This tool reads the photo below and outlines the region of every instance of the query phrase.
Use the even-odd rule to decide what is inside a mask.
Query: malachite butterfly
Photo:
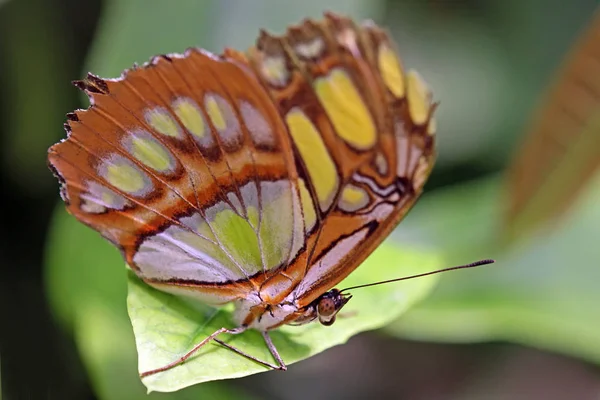
[[[435,129],[433,96],[417,72],[405,72],[388,34],[370,21],[358,25],[347,18],[328,13],[321,21],[305,20],[280,37],[261,32],[255,46],[243,53],[227,48],[221,56],[194,47],[183,54],[159,55],[143,66],[125,71],[119,79],[103,79],[91,74],[74,84],[90,96],[91,107],[68,114],[67,139],[49,148],[49,166],[61,182],[61,195],[69,212],[119,248],[131,269],[147,284],[172,294],[190,297],[211,305],[235,304],[235,328],[218,330],[174,362],[140,374],[145,377],[174,367],[211,339],[220,342],[217,335],[255,329],[261,332],[275,360],[275,365],[248,355],[240,349],[231,349],[274,369],[286,369],[268,332],[285,324],[301,324],[317,321],[329,326],[350,297],[349,293],[332,288],[359,266],[401,220],[418,198],[434,164]]]

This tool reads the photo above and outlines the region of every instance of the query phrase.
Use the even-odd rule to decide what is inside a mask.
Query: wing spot
[[[315,88],[317,95],[327,114],[332,122],[337,133],[344,141],[354,148],[361,150],[367,150],[373,147],[377,139],[377,133],[371,115],[351,78],[345,71],[340,68],[335,68],[326,77],[318,78],[315,82]]]
[[[286,116],[286,120],[290,133],[306,167],[313,186],[314,186],[321,210],[325,211],[330,207],[339,186],[339,179],[334,161],[331,157],[323,140],[313,124],[303,112],[297,108],[292,108]]]
[[[309,233],[315,225],[316,221],[316,210],[309,192],[306,186],[304,179],[298,179],[300,195],[305,227],[305,233]]]
[[[369,196],[367,192],[362,188],[351,184],[347,184],[344,188],[338,205],[343,211],[350,212],[354,212],[363,208],[369,204]]]
[[[126,199],[112,190],[96,182],[88,181],[85,184],[88,190],[89,191],[80,195],[83,202],[81,209],[87,212],[92,212],[84,209],[84,204],[87,209],[93,209],[108,208],[116,210],[122,210],[131,205],[131,203]],[[91,206],[92,202],[95,206]]]
[[[222,131],[227,127],[225,119],[219,106],[216,101],[214,96],[208,96],[205,100],[205,106],[208,114],[213,124],[217,130]]]
[[[431,117],[427,129],[427,134],[431,136],[435,135],[437,131],[437,123],[435,118]]]
[[[213,144],[213,139],[207,129],[205,120],[199,107],[194,100],[184,97],[180,97],[172,102],[172,107],[177,117],[182,123],[184,126],[202,146],[208,147]]]
[[[427,85],[418,72],[411,70],[408,74],[407,94],[409,113],[414,124],[418,125],[422,125],[426,123],[430,113],[431,105],[431,93]]]
[[[146,131],[142,130],[135,130],[125,137],[123,145],[129,152],[132,156],[145,165],[159,172],[174,172],[176,164],[174,158],[170,151],[161,143]]]
[[[420,157],[413,176],[413,186],[419,191],[422,189],[429,174],[430,165],[429,164],[424,156]]]
[[[161,134],[169,137],[180,138],[182,135],[180,127],[171,115],[165,108],[161,107],[156,107],[146,111],[145,114],[145,119],[148,124],[154,129]]]
[[[119,155],[113,155],[102,160],[98,168],[99,175],[105,179],[109,184],[122,191],[140,197],[145,197],[152,189],[152,183],[148,175],[141,170],[131,161]]]
[[[246,101],[242,101],[240,105],[240,110],[244,123],[248,130],[254,143],[258,146],[262,146],[275,147],[275,140],[271,126],[259,110]]]
[[[307,42],[301,43],[296,44],[295,49],[296,53],[301,57],[307,59],[311,59],[318,58],[323,52],[325,48],[325,44],[321,37],[316,37],[312,40]]]
[[[378,172],[382,176],[387,174],[388,170],[388,165],[387,161],[385,157],[382,153],[378,152],[375,157],[375,165]]]
[[[80,209],[86,213],[91,214],[101,214],[107,211],[106,207],[94,202],[88,202],[82,199]]]
[[[206,111],[212,123],[219,133],[223,144],[229,147],[241,145],[242,140],[239,123],[231,105],[222,97],[216,94],[206,94],[204,100]]]
[[[122,196],[116,193],[112,190],[94,181],[87,181],[83,184],[87,187],[88,191],[80,194],[81,203],[80,208],[83,211],[90,214],[101,214],[105,212],[109,209],[118,210],[122,210],[131,205],[129,201]]]
[[[246,213],[249,223],[252,225],[253,229],[257,229],[259,225],[259,218],[258,211],[259,207],[258,192],[256,184],[253,182],[251,182],[241,187],[240,192],[242,199],[243,203],[246,207]]]
[[[281,87],[286,85],[290,77],[290,74],[285,61],[284,57],[280,56],[273,56],[265,58],[260,66],[261,74],[264,79],[269,83],[275,86]]]
[[[386,86],[396,98],[402,98],[405,94],[404,75],[402,71],[400,62],[395,53],[387,44],[383,44],[379,47],[378,56],[378,63],[380,72]]]

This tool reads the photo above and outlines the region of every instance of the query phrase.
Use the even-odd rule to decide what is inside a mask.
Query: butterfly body
[[[91,97],[91,107],[68,114],[68,139],[49,149],[49,164],[62,183],[61,194],[70,213],[118,246],[131,269],[149,285],[173,294],[192,297],[209,304],[219,305],[235,302],[235,322],[241,329],[254,328],[264,332],[286,324],[299,324],[317,320],[328,326],[350,297],[332,288],[352,272],[396,226],[419,196],[435,161],[435,128],[431,95],[417,73],[405,73],[387,34],[371,22],[358,26],[348,19],[328,13],[322,21],[306,20],[279,38],[262,32],[255,46],[244,53],[228,50],[219,56],[194,48],[184,54],[155,57],[149,64],[126,71],[120,79],[103,79],[91,75],[75,84]]]

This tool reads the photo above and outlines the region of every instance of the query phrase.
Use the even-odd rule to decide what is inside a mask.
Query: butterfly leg
[[[270,363],[266,362],[248,354],[239,349],[232,346],[218,339],[213,339],[218,343],[227,348],[242,356],[258,363],[268,368],[276,370],[287,370],[287,367],[283,361],[267,332],[262,332],[263,337],[266,343],[269,350],[279,365],[274,365]]]
[[[178,359],[170,363],[158,368],[140,373],[140,377],[142,378],[161,372],[163,372],[185,362],[189,358],[198,350],[210,341],[214,340],[222,344],[222,342],[214,338],[223,333],[236,334],[242,333],[248,329],[246,326],[242,326],[234,329],[221,328],[216,331],[196,345],[188,352]]]
[[[287,367],[279,354],[270,337],[267,331],[263,332],[262,333],[263,337],[270,351],[273,356],[277,361],[279,365],[279,369],[284,371],[287,370]]]

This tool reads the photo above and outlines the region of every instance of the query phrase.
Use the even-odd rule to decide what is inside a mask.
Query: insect
[[[91,74],[74,84],[90,96],[91,107],[68,114],[65,128],[69,138],[49,148],[49,165],[61,183],[61,195],[70,213],[118,247],[132,270],[146,283],[160,290],[217,305],[234,302],[236,328],[221,328],[171,364],[140,374],[145,377],[184,362],[193,352],[213,339],[242,355],[275,369],[287,369],[268,333],[283,324],[301,324],[316,321],[328,326],[352,296],[333,287],[352,272],[383,240],[415,203],[433,166],[435,138],[434,106],[430,91],[416,72],[405,72],[388,34],[370,21],[358,25],[347,18],[327,13],[321,21],[306,20],[278,38],[262,31],[255,46],[243,53],[227,48],[221,56],[195,48],[179,54],[157,56],[144,66],[125,71],[119,79],[102,79]],[[238,334],[248,329],[260,330],[277,364],[261,361],[217,339],[219,334]]]

